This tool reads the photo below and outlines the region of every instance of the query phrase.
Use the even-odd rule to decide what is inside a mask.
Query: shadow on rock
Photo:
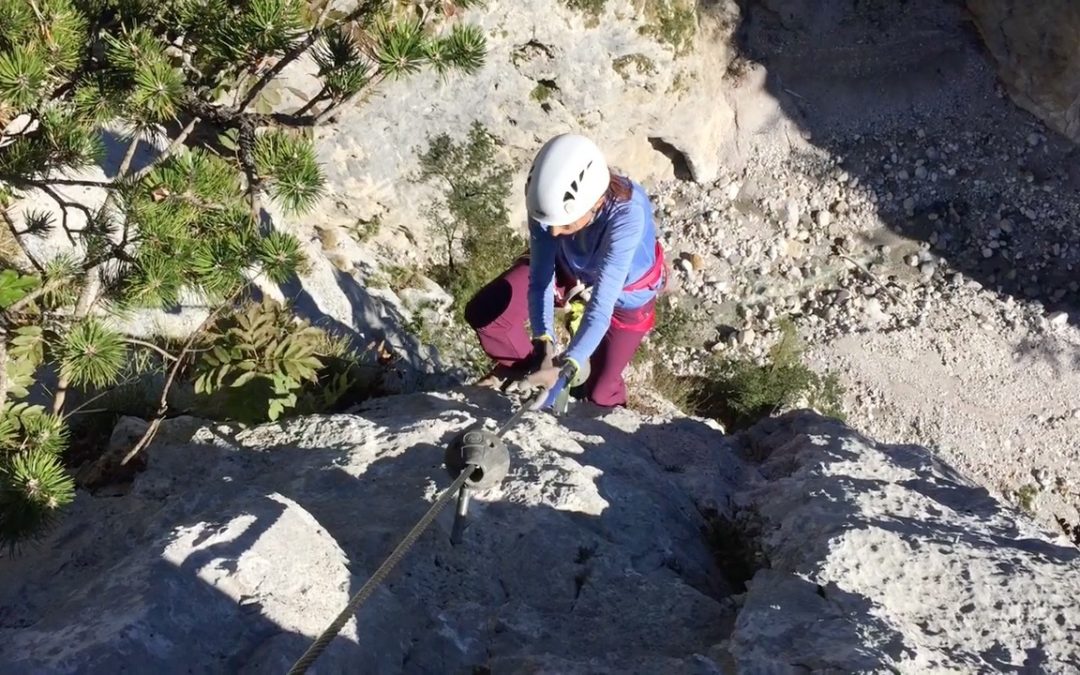
[[[315,416],[236,431],[186,418],[169,420],[149,454],[149,465],[126,497],[106,499],[81,494],[69,516],[43,545],[19,558],[0,561],[0,669],[10,672],[117,672],[133,668],[158,672],[284,672],[342,608],[450,481],[442,465],[444,444],[479,417],[506,418],[510,406],[501,396],[477,394],[467,401],[444,396],[390,397],[371,401],[360,416]],[[531,415],[512,436],[513,470],[503,486],[474,500],[463,544],[451,546],[452,507],[439,517],[319,660],[316,672],[457,673],[482,668],[519,671],[558,663],[559,672],[695,672],[724,655],[719,645],[730,632],[734,609],[701,530],[703,522],[691,499],[656,466],[647,447],[626,432],[600,442],[607,425],[593,420],[571,437],[549,417]]]
[[[1079,149],[1012,103],[998,86],[994,65],[962,3],[943,0],[916,2],[777,2],[770,0],[739,0],[743,20],[735,35],[742,55],[768,68],[767,88],[789,118],[796,121],[811,142],[841,160],[841,167],[863,190],[872,189],[877,196],[877,213],[896,236],[923,242],[971,280],[1009,296],[1042,302],[1048,311],[1069,310],[1072,322],[1080,322],[1079,248],[1074,244],[1080,201]]]

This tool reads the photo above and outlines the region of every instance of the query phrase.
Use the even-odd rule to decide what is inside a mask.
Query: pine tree
[[[168,308],[195,293],[225,308],[236,303],[254,273],[280,283],[303,269],[304,261],[298,240],[273,229],[260,205],[267,198],[291,215],[309,212],[322,194],[324,181],[311,140],[312,129],[389,78],[398,80],[429,66],[446,77],[451,71],[474,72],[484,64],[485,40],[481,31],[454,16],[468,2],[361,0],[342,12],[325,0],[0,0],[0,217],[3,221],[0,259],[0,542],[12,545],[39,534],[73,496],[74,483],[61,461],[67,438],[66,397],[71,388],[100,389],[114,385],[143,351],[168,356],[171,382],[187,358],[191,340],[178,355],[118,332],[110,317],[134,308]],[[306,55],[316,64],[319,91],[294,110],[275,109],[282,70]],[[104,127],[125,136],[126,149],[114,175],[103,181],[82,180],[79,172],[102,161]],[[59,379],[51,409],[23,403],[41,365],[54,364]],[[71,241],[74,254],[39,261],[26,242],[59,227]],[[17,217],[11,207],[28,193],[54,201],[60,216],[28,211]],[[90,186],[106,190],[104,205],[83,204],[64,195],[65,186]],[[160,149],[146,167],[134,164],[139,143]]]

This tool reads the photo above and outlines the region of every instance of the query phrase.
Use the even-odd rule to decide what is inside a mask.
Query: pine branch
[[[128,173],[140,140],[137,132],[135,136],[132,140],[127,149],[117,172],[117,178],[121,178],[126,177]]]
[[[195,115],[213,124],[226,129],[238,128],[246,124],[251,124],[255,128],[281,126],[293,128],[315,126],[318,122],[315,115],[298,115],[294,113],[279,113],[263,114],[251,112],[238,112],[228,107],[219,106],[200,99],[193,95],[188,95],[179,106],[189,114]]]
[[[127,343],[143,347],[151,350],[157,353],[166,359],[175,362],[179,360],[178,358],[162,348],[150,342],[135,338],[129,337],[125,337],[124,339]]]
[[[95,56],[95,51],[99,45],[98,37],[103,29],[119,21],[118,13],[111,7],[103,6],[92,15],[93,19],[85,33],[90,39],[86,40],[84,56],[79,64],[49,96],[50,100],[60,100],[67,96],[86,75],[101,68],[102,64]]]
[[[387,76],[385,72],[380,71],[367,87],[361,89],[341,100],[333,103],[315,116],[310,126],[317,126],[322,123],[337,110],[356,99],[362,92],[370,91],[376,88]]]
[[[24,244],[16,227],[14,222],[6,209],[0,209],[0,217],[2,217],[12,237],[21,250],[24,255],[39,274],[44,274],[44,268],[29,251]]]
[[[240,104],[236,107],[235,112],[243,112],[257,97],[265,88],[283,69],[302,55],[324,34],[326,28],[318,26],[326,15],[332,3],[327,1],[315,22],[315,27],[309,32],[307,36],[262,75],[260,79],[248,92]],[[340,20],[336,25],[350,22],[369,12],[377,2],[363,2],[351,12]]]
[[[259,126],[281,126],[293,128],[308,127],[317,126],[320,121],[318,115],[303,115],[292,113],[272,113],[269,115],[261,115],[256,118],[263,123]]]
[[[76,186],[87,187],[95,187],[109,189],[118,189],[114,181],[101,181],[77,179],[56,178],[50,177],[42,181],[26,181],[30,186],[39,187],[43,183],[54,185]]]
[[[245,124],[240,127],[238,142],[238,157],[247,182],[246,191],[252,217],[257,224],[261,221],[260,215],[261,207],[258,195],[261,185],[254,157],[254,151],[256,140],[253,124]]]
[[[68,227],[68,207],[74,208],[83,212],[86,217],[88,226],[93,220],[93,212],[83,204],[65,199],[48,184],[44,183],[39,183],[32,186],[39,189],[55,201],[60,208],[61,212],[61,225],[69,241],[73,246],[77,246],[73,234],[82,230],[73,230]]]
[[[167,148],[144,167],[132,175],[135,180],[141,179],[162,162],[173,156],[182,146],[200,120],[199,116],[194,116]]]
[[[152,442],[158,430],[168,411],[168,395],[186,356],[190,353],[195,342],[216,319],[225,308],[230,307],[244,289],[242,285],[231,294],[229,298],[215,308],[186,340],[171,369],[164,384],[157,413],[147,428],[143,435],[125,455],[120,462],[121,466],[125,465]],[[111,456],[105,455],[99,462],[111,461]]]
[[[324,85],[319,92],[293,114],[298,117],[303,117],[318,103],[325,99],[328,89],[328,87]]]
[[[77,323],[88,316],[90,310],[98,298],[102,285],[100,273],[100,263],[88,271],[85,285],[83,287],[71,317],[73,323]],[[54,396],[52,409],[53,415],[61,415],[70,384],[70,378],[61,373],[58,377],[56,390]]]
[[[80,321],[88,315],[91,308],[97,301],[102,286],[101,267],[108,258],[87,265],[87,282],[83,288],[72,316],[73,321]],[[143,168],[147,172],[155,165],[175,152],[183,143],[199,120],[196,115],[164,152]],[[58,380],[53,402],[53,414],[61,415],[70,384],[69,379],[61,374]],[[124,178],[129,172],[131,160],[139,139],[135,137],[129,147],[117,175]],[[125,242],[118,246],[112,246],[110,250],[111,256],[130,262],[134,262],[124,248],[127,232],[124,235]],[[114,204],[116,192],[110,192],[102,209],[107,210]],[[75,205],[86,211],[89,223],[91,217],[89,210],[79,205]],[[66,232],[66,212],[64,212],[63,224]],[[48,192],[52,189],[47,187],[41,188]],[[141,170],[137,177],[145,175]],[[60,199],[54,191],[54,199]],[[69,238],[75,243],[69,232]]]

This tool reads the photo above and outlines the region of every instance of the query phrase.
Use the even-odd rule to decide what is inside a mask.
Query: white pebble
[[[1047,319],[1049,324],[1053,328],[1059,328],[1063,327],[1067,324],[1069,317],[1065,311],[1058,311],[1049,315]]]

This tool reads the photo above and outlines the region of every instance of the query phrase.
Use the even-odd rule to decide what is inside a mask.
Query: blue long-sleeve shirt
[[[564,355],[578,364],[583,364],[595,351],[608,329],[615,309],[637,309],[655,297],[659,287],[627,292],[623,288],[638,280],[653,267],[656,257],[656,236],[652,205],[643,187],[633,182],[630,201],[619,202],[609,199],[588,226],[573,236],[554,237],[535,221],[530,221],[530,279],[528,296],[530,322],[534,338],[545,335],[554,336],[554,290],[556,257],[571,274],[593,289],[580,326]]]

